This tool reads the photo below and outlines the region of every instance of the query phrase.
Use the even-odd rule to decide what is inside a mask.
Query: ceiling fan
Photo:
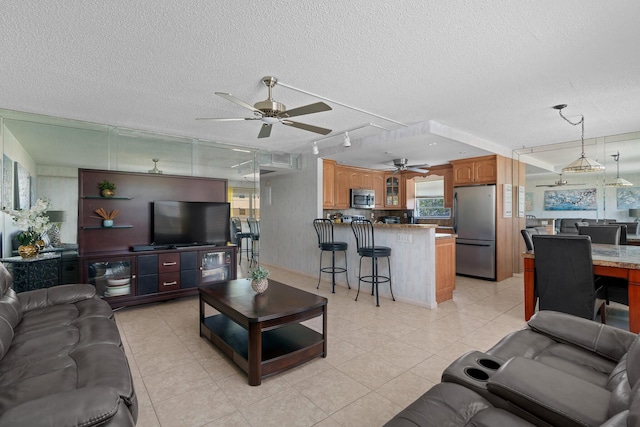
[[[428,164],[414,165],[407,165],[409,159],[403,158],[395,159],[394,158],[393,162],[395,169],[392,173],[394,174],[399,172],[406,171],[411,171],[419,173],[426,173],[429,171],[426,169],[421,169],[429,166]]]
[[[555,187],[568,186],[583,185],[587,185],[583,183],[569,183],[565,180],[562,178],[562,174],[560,174],[560,176],[559,180],[555,181],[554,184],[546,184],[536,185],[536,187]]]
[[[274,101],[272,97],[272,88],[277,84],[277,78],[270,76],[266,76],[261,80],[268,88],[268,99],[255,103],[253,106],[228,93],[216,92],[215,94],[224,98],[242,107],[253,111],[255,117],[241,118],[197,118],[196,120],[231,121],[258,120],[263,122],[257,138],[265,138],[270,136],[273,123],[277,123],[324,135],[328,134],[333,130],[293,121],[288,118],[325,111],[332,110],[330,106],[322,102],[315,103],[288,110],[284,104]]]

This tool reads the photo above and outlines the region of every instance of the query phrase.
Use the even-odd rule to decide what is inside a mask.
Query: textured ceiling
[[[0,18],[0,108],[16,110],[286,152],[309,152],[313,141],[323,136],[276,124],[269,139],[257,139],[260,121],[221,122],[195,121],[196,117],[251,117],[253,113],[214,94],[225,91],[251,104],[266,99],[267,91],[260,78],[271,74],[288,86],[304,90],[309,94],[276,84],[273,98],[291,108],[319,101],[312,93],[328,99],[334,110],[300,117],[298,121],[332,129],[337,137],[320,140],[321,154],[349,163],[379,165],[397,157],[408,157],[411,164],[437,163],[490,151],[511,150],[579,139],[579,129],[568,125],[549,107],[561,103],[570,104],[564,113],[570,117],[585,116],[585,138],[640,131],[640,57],[638,53],[640,2],[595,0],[515,2],[511,0],[471,1],[418,0],[393,2],[374,0],[330,1],[264,0],[259,2],[142,0],[74,1],[3,0]],[[347,151],[336,148],[342,142],[337,133],[371,123],[391,129],[390,133],[370,125],[350,133],[353,141],[361,141]],[[408,137],[399,124],[339,105],[356,107],[407,125],[417,125],[425,131]],[[432,133],[434,126],[450,130],[449,135],[464,135],[458,140]]]

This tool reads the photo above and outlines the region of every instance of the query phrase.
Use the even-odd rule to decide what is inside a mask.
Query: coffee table
[[[327,357],[327,299],[323,297],[271,280],[268,288],[263,294],[256,294],[251,287],[250,279],[240,279],[199,287],[200,325],[200,336],[204,336],[220,349],[248,375],[248,384],[254,386],[260,385],[262,378],[293,367],[319,356]],[[317,332],[299,323],[323,315],[322,333]],[[205,304],[215,308],[221,314],[205,317]]]

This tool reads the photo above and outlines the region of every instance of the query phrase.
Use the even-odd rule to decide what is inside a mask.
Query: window
[[[444,208],[444,179],[439,176],[431,176],[421,180],[416,180],[415,187],[416,200],[415,217],[420,218],[432,218],[442,219],[451,217],[451,208]]]

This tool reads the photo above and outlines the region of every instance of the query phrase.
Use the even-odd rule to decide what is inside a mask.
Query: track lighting
[[[347,130],[346,132],[345,130],[344,139],[344,147],[351,147],[351,142],[350,137]]]
[[[312,152],[314,155],[318,155],[319,153],[319,151],[316,140],[315,142],[314,140],[312,148]]]

